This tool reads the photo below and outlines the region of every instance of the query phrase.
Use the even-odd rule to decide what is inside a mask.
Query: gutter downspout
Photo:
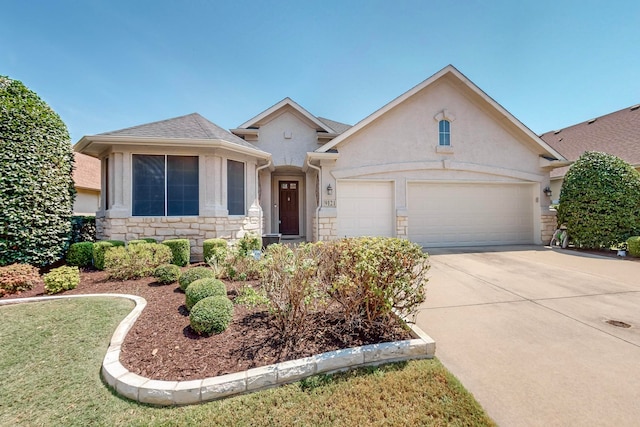
[[[269,159],[265,165],[256,168],[256,180],[255,184],[256,198],[257,204],[260,208],[259,223],[260,221],[260,231],[261,229],[260,237],[266,233],[264,233],[263,216],[263,210],[260,203],[259,180],[259,172],[264,169],[271,166],[273,160]]]
[[[320,167],[311,164],[311,159],[307,157],[307,166],[317,171],[318,175],[319,195],[319,204],[316,210],[316,237],[318,242],[320,240],[319,231],[320,227],[319,216],[319,212],[323,204],[322,177],[322,172]]]

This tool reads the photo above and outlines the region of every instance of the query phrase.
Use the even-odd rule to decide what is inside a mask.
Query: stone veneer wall
[[[543,245],[548,245],[554,233],[557,228],[557,213],[555,210],[551,210],[547,213],[543,213],[541,216],[541,239]]]
[[[249,216],[247,217],[140,217],[118,218],[96,218],[97,234],[98,239],[107,239],[128,241],[148,237],[154,238],[161,242],[168,239],[181,238],[189,238],[191,246],[191,261],[203,261],[203,241],[207,239],[218,238],[233,240],[241,238],[248,232],[260,233],[259,216]]]
[[[399,238],[404,239],[408,239],[408,218],[407,216],[403,216],[397,215],[396,218],[396,237]]]

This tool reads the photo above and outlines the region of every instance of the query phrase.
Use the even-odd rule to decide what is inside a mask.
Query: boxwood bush
[[[153,275],[156,279],[158,283],[165,285],[177,282],[180,276],[181,272],[180,267],[172,264],[164,264],[159,266],[154,270]]]
[[[228,250],[228,244],[226,240],[217,238],[215,239],[208,239],[203,242],[203,249],[204,261],[208,263],[214,263],[220,264],[224,262],[227,256]]]
[[[565,175],[560,196],[560,201],[557,212],[558,223],[566,225],[570,239],[579,247],[597,249],[624,246],[629,236],[640,234],[640,173],[620,158],[609,154],[598,152],[585,152],[571,167]]]
[[[0,267],[0,297],[5,294],[11,294],[32,289],[40,280],[38,269],[28,264],[12,264],[12,265]]]
[[[208,278],[216,278],[214,272],[209,268],[200,266],[196,267],[190,268],[181,274],[179,280],[179,285],[181,290],[185,291],[190,284],[195,281],[199,279]]]
[[[181,267],[188,265],[190,258],[190,243],[188,239],[170,239],[162,242],[162,243],[170,248],[173,255],[172,262],[174,264]]]
[[[96,269],[100,270],[104,270],[105,252],[112,248],[117,247],[124,246],[124,242],[116,240],[107,240],[94,243],[93,248],[93,264]]]
[[[124,280],[140,278],[150,276],[158,266],[168,263],[171,259],[171,251],[167,246],[158,244],[148,243],[143,243],[124,247],[120,246],[109,249],[104,256],[104,266],[108,276],[110,279]]]
[[[185,291],[185,307],[190,311],[193,306],[202,299],[213,296],[227,296],[227,291],[224,283],[218,279],[208,278],[204,278],[195,281],[190,284]]]
[[[78,267],[63,266],[58,268],[52,269],[49,273],[44,276],[44,287],[47,294],[55,294],[67,290],[75,289],[80,281],[80,276]]]
[[[49,265],[63,258],[71,237],[71,220],[75,191],[72,175],[74,158],[67,128],[61,119],[46,103],[19,81],[0,76],[0,207],[0,266],[18,263],[40,266]]]
[[[628,250],[630,255],[636,257],[640,257],[640,236],[632,236],[627,240]]]
[[[197,333],[201,335],[208,335],[220,333],[227,329],[233,317],[233,303],[225,296],[213,296],[202,299],[193,306],[189,316],[191,328]]]
[[[84,267],[89,267],[92,265],[93,253],[93,242],[81,242],[71,244],[67,253],[66,258],[66,263],[71,266]]]

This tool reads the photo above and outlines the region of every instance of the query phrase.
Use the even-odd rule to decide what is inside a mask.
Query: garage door
[[[427,247],[468,246],[514,244],[533,244],[533,189],[531,185],[510,184],[439,184],[411,183],[408,187],[408,231],[410,240]]]
[[[371,236],[393,236],[394,225],[393,204],[393,182],[345,181],[338,181],[337,188],[338,237]]]

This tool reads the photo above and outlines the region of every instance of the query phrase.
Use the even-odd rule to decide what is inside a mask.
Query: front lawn
[[[132,303],[126,300],[103,298],[88,298],[16,305],[0,307],[0,317],[4,321],[0,333],[0,425],[103,425],[107,426],[168,425],[219,425],[223,426],[270,425],[286,426],[357,425],[494,425],[473,398],[447,370],[435,359],[369,368],[332,376],[319,376],[279,388],[194,406],[171,408],[154,408],[118,397],[101,382],[99,375],[101,362],[115,327],[130,311]]]

